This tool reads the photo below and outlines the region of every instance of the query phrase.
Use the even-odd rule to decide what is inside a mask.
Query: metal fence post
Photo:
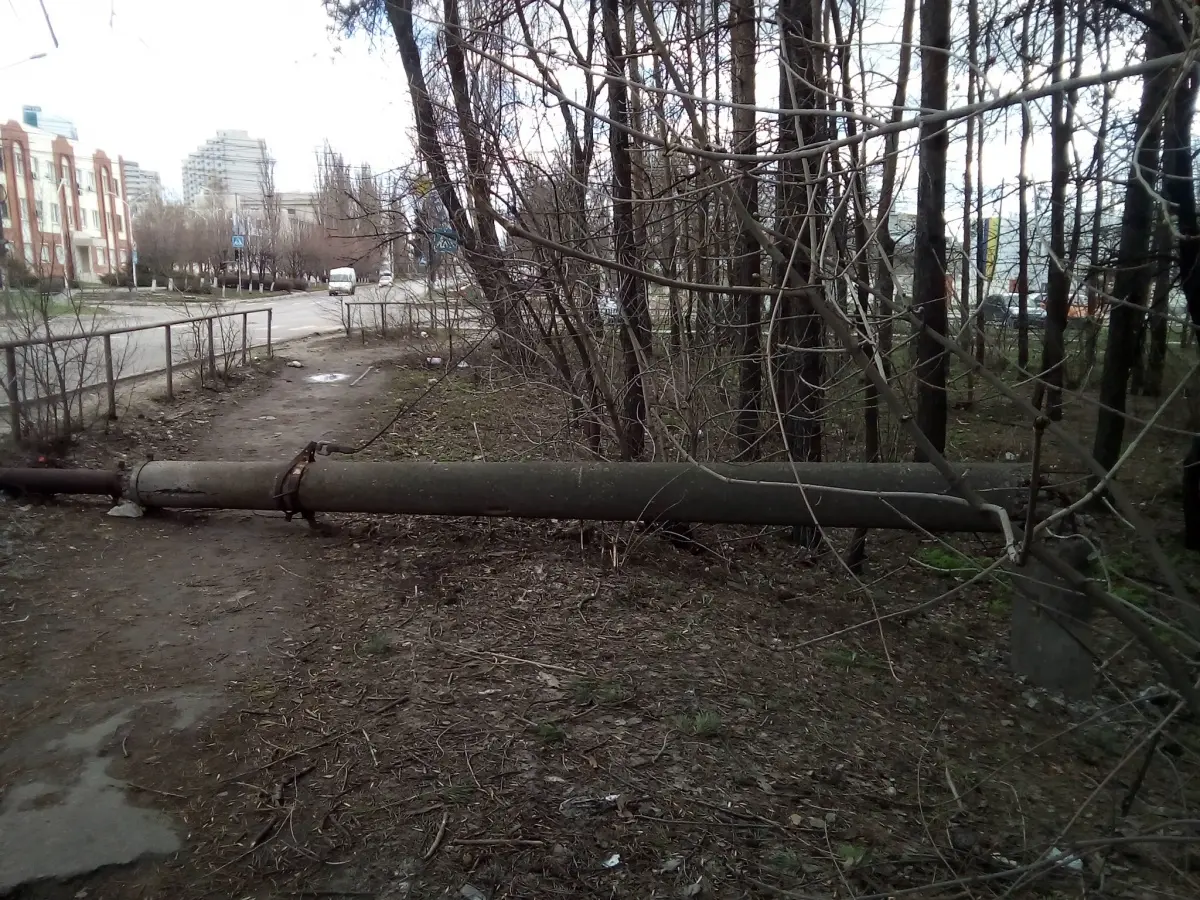
[[[242,332],[241,355],[241,365],[246,366],[248,359],[248,312],[243,312],[242,317]]]
[[[269,359],[273,357],[272,348],[272,332],[273,308],[267,308],[267,358]]]
[[[215,384],[217,377],[214,329],[214,320],[211,316],[206,319],[208,339],[208,359],[210,372],[210,376]]]
[[[111,335],[105,333],[103,340],[108,408],[108,419],[113,420],[117,419],[117,414],[113,360],[111,341]]]
[[[14,442],[19,442],[21,438],[21,413],[17,380],[16,347],[5,347],[6,370],[5,387],[9,405],[10,426]]]
[[[167,383],[167,394],[168,400],[174,401],[173,374],[173,354],[171,330],[171,325],[164,326],[165,338],[165,368]]]
[[[381,331],[382,337],[387,338],[386,306],[384,303],[380,303],[381,327]]]

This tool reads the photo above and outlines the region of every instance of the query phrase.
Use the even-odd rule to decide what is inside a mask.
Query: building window
[[[42,263],[49,263],[50,260],[49,249],[44,243],[41,247],[40,257]]]
[[[116,229],[118,233],[123,233],[124,229],[123,220],[121,215],[116,215],[115,219],[116,223]]]
[[[75,173],[75,182],[78,188],[82,188],[84,181],[83,170],[80,168],[76,168]]]
[[[51,203],[50,208],[51,224],[56,225],[60,224],[60,209],[58,203]]]
[[[41,200],[36,200],[36,223],[39,228],[41,228],[45,219],[45,215],[44,202]]]
[[[101,169],[101,181],[104,192],[108,194],[109,186],[109,178],[107,170]]]
[[[91,210],[90,213],[92,229],[98,231],[100,230],[100,219],[97,210]]]
[[[74,209],[73,205],[67,205],[67,216],[69,229],[74,230],[76,226],[75,220]]]
[[[9,213],[6,200],[0,199],[0,220],[9,220]]]
[[[25,173],[24,171],[23,158],[20,147],[14,147],[14,160],[15,174],[19,177],[23,177]]]
[[[86,173],[86,190],[90,192],[95,192],[95,178],[93,172],[90,171]]]
[[[57,244],[55,248],[55,253],[58,264],[63,264],[65,261],[65,253],[64,248],[61,244]]]
[[[119,256],[120,260],[120,264],[123,268],[127,264],[128,260],[128,256],[127,251],[121,249]]]
[[[31,157],[30,162],[30,169],[32,177],[36,180],[40,175],[39,159],[35,157]]]

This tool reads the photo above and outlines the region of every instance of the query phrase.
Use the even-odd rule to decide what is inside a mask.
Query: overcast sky
[[[276,183],[280,190],[312,190],[315,175],[314,152],[327,139],[352,162],[370,161],[377,170],[411,161],[407,88],[393,45],[372,47],[366,39],[347,40],[330,34],[320,0],[208,0],[198,4],[175,0],[44,0],[59,45],[56,50],[38,0],[0,0],[0,120],[20,119],[22,105],[40,105],[44,113],[74,120],[82,143],[131,159],[159,172],[167,189],[180,192],[184,157],[220,129],[242,129],[265,140],[277,160]],[[19,62],[44,51],[45,59]]]
[[[38,0],[0,0],[0,119],[20,119],[22,104],[40,105],[45,113],[74,120],[81,142],[136,161],[159,172],[167,189],[179,193],[183,158],[219,129],[242,129],[265,140],[277,161],[276,184],[280,190],[311,190],[315,177],[314,153],[326,139],[351,162],[370,162],[377,172],[412,161],[411,120],[403,71],[392,40],[348,39],[332,34],[320,0],[209,0],[201,4],[167,0],[44,0],[59,44],[55,48]],[[1017,134],[990,137],[986,180],[993,185],[1015,182]],[[899,38],[899,5],[883,1],[873,31],[886,70]],[[776,105],[772,51],[764,48],[759,79],[760,105]],[[1029,159],[1034,179],[1048,177],[1048,143],[1039,135]],[[909,104],[915,104],[919,82],[914,71]],[[961,145],[957,141],[950,154],[961,159]],[[23,61],[35,53],[47,53],[44,59]],[[961,172],[961,162],[952,161],[951,172]],[[961,174],[951,175],[951,195]],[[911,176],[903,197],[916,187]],[[889,90],[877,102],[891,102]]]

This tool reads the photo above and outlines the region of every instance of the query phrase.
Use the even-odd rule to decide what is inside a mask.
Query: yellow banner
[[[990,281],[994,276],[997,264],[999,245],[1000,217],[990,217],[987,221],[988,236],[987,247],[987,255],[985,271],[985,278]]]

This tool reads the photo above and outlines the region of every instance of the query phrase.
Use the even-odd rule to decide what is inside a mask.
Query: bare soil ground
[[[85,719],[107,704],[184,689],[213,699],[204,715],[181,728],[147,705],[107,747],[111,776],[136,785],[130,796],[171,816],[186,840],[177,855],[23,890],[26,897],[703,897],[1198,896],[1186,813],[1198,800],[1193,756],[1158,756],[1129,813],[1120,809],[1136,780],[1147,716],[1128,701],[1152,676],[1113,632],[1096,703],[1074,706],[1024,687],[1006,667],[1011,583],[993,578],[931,605],[998,552],[990,537],[954,538],[953,548],[909,535],[874,535],[866,592],[828,555],[814,559],[779,531],[705,527],[689,549],[627,526],[343,516],[328,535],[271,515],[174,514],[133,521],[103,518],[104,504],[66,502],[6,505],[0,515],[10,547],[0,599],[0,736],[8,746],[63,719]],[[164,457],[289,459],[309,438],[368,436],[429,386],[418,347],[327,343],[299,352],[306,369],[265,368],[229,393],[132,420],[117,437],[83,448],[82,461],[154,450]],[[483,366],[457,373],[368,451],[372,459],[533,459],[574,453],[557,398]],[[985,400],[955,425],[957,457],[991,459],[1022,447],[999,403]],[[1169,492],[1178,449],[1158,441],[1141,456],[1147,481],[1136,488],[1153,526],[1170,535],[1178,526]],[[1141,602],[1153,602],[1156,582],[1117,523],[1096,524],[1111,576]],[[41,773],[36,752],[0,755],[0,776],[9,787]],[[357,374],[376,365],[359,389],[303,381],[318,370]],[[1082,845],[1082,866],[1046,864],[1047,850]],[[1162,840],[1132,841],[1149,830]]]

